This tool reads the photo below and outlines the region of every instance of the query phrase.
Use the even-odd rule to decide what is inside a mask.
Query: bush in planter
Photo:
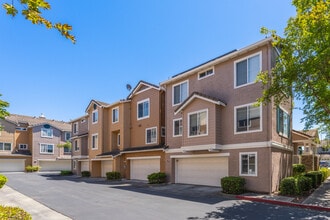
[[[69,170],[61,170],[60,175],[63,176],[73,175],[73,172]]]
[[[7,181],[8,180],[6,176],[0,174],[0,189],[4,186]]]
[[[28,213],[22,209],[18,207],[16,207],[4,206],[0,205],[0,219],[17,219],[32,220],[32,216]]]
[[[293,164],[293,176],[298,176],[303,174],[304,172],[305,174],[306,169],[304,164]]]
[[[312,187],[316,189],[320,184],[321,186],[322,178],[322,172],[318,171],[311,171],[307,173],[306,172],[305,176],[311,178],[312,180]]]
[[[322,167],[320,170],[321,173],[322,171],[322,181],[325,181],[329,176],[330,170],[326,167]]]
[[[114,171],[112,172],[107,172],[106,174],[107,180],[120,180],[121,179],[121,175],[120,172],[116,172]]]
[[[165,183],[166,181],[166,174],[163,172],[155,172],[157,173],[153,173],[147,176],[148,180],[150,184],[154,184]]]
[[[41,167],[39,166],[29,166],[31,165],[28,166],[24,169],[26,169],[26,172],[35,172],[39,171]]]
[[[309,192],[312,188],[312,182],[311,178],[309,178],[305,176],[299,176],[299,178],[298,176],[296,180],[297,188],[297,193],[301,195],[302,195]]]
[[[245,179],[241,177],[228,176],[230,177],[225,177],[221,178],[221,186],[224,193],[231,194],[240,194],[244,193],[244,192]]]
[[[82,171],[81,174],[82,177],[90,177],[91,176],[90,171]]]
[[[282,179],[280,183],[280,193],[283,195],[295,195],[296,193],[296,181],[294,177],[288,177],[283,179]]]

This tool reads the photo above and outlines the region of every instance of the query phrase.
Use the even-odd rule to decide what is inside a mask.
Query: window
[[[73,125],[73,133],[76,134],[78,133],[78,122],[75,122]]]
[[[63,150],[64,148],[64,153],[71,153],[71,148],[69,147],[64,147]]]
[[[54,154],[54,145],[52,144],[40,144],[40,153],[43,154]]]
[[[240,175],[251,176],[257,176],[257,153],[255,152],[250,152],[248,153],[240,153]]]
[[[98,149],[98,136],[99,135],[96,134],[92,135],[92,149]]]
[[[94,124],[98,122],[98,110],[94,110],[92,113],[92,123]]]
[[[19,144],[19,150],[28,150],[28,145],[26,144]]]
[[[112,123],[115,123],[119,121],[119,108],[113,108],[112,111]]]
[[[11,151],[11,143],[1,143],[0,141],[0,151]]]
[[[237,87],[242,86],[246,84],[254,83],[256,79],[257,74],[261,71],[261,61],[260,63],[261,57],[261,53],[258,53],[242,60],[235,62],[235,80],[236,78],[235,87]]]
[[[74,146],[74,151],[79,151],[79,149],[78,140],[74,140],[73,145],[74,145],[73,148]]]
[[[157,129],[155,126],[154,128],[150,128],[146,129],[146,144],[158,143],[157,142]]]
[[[198,79],[202,79],[212,75],[214,74],[214,68],[213,67],[209,69],[208,69],[205,71],[198,73]]]
[[[173,86],[173,92],[172,90],[173,96],[173,105],[175,105],[179,104],[185,100],[188,96],[188,81],[186,81],[181,83]]]
[[[255,106],[252,104],[248,104],[250,105],[235,107],[235,133],[261,131],[261,105],[259,106]]]
[[[182,118],[178,119],[174,119],[173,122],[173,136],[182,136],[183,127],[182,122]]]
[[[77,161],[73,160],[73,168],[75,171],[76,167],[76,162]]]
[[[69,132],[65,132],[65,141],[70,141],[71,137],[71,133]]]
[[[161,127],[161,137],[165,137],[166,135],[166,128],[165,127]]]
[[[27,131],[27,128],[23,127],[16,127],[16,130],[21,131]]]
[[[118,133],[117,136],[117,146],[120,146],[121,141],[120,140],[120,133]]]
[[[288,113],[282,110],[282,109],[278,107],[277,110],[277,132],[281,135],[286,136],[284,137],[289,137],[290,131],[290,118]]]
[[[137,107],[138,109],[137,114],[138,114],[137,116],[138,120],[146,118],[149,118],[149,99],[144,99],[146,100],[143,100],[137,103]]]
[[[195,136],[207,135],[207,129],[208,122],[207,124],[208,118],[208,112],[207,110],[203,110],[203,111],[196,112],[194,113],[190,113],[188,114],[189,132],[188,136],[190,137]]]
[[[86,121],[86,119],[81,119],[81,123],[85,123]]]
[[[53,136],[53,129],[49,128],[41,128],[41,137],[43,137],[52,138]]]

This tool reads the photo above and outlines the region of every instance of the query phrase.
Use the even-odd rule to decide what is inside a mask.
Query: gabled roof
[[[208,102],[223,106],[226,106],[226,104],[222,101],[220,99],[209,96],[198,92],[194,92],[182,103],[181,103],[175,111],[175,114],[179,113],[181,111],[187,106],[194,100],[197,99],[201,99]]]
[[[47,119],[44,117],[36,117],[20,115],[14,114],[8,115],[10,116],[5,117],[5,120],[14,124],[17,126],[19,126],[23,124],[28,127],[34,127],[39,126],[44,124],[48,124],[62,131],[71,131],[71,125],[68,123],[63,121],[59,121],[55,120]]]
[[[100,101],[99,101],[92,99],[86,109],[85,112],[87,112],[90,107],[94,104],[95,104],[100,107],[106,107],[110,105],[110,104]]]
[[[304,130],[300,131],[296,130],[292,130],[292,132],[297,134],[298,135],[303,136],[307,138],[318,138],[318,129],[312,129],[308,130]]]
[[[141,92],[148,89],[152,88],[153,89],[160,90],[160,87],[156,85],[149,83],[145,81],[142,80],[140,81],[139,82],[128,96],[127,99],[131,99],[133,95],[137,93],[137,92]]]

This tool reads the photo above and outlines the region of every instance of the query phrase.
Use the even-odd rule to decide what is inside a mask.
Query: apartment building
[[[221,178],[225,176],[240,176],[246,178],[246,188],[251,191],[272,192],[278,190],[281,179],[291,174],[293,149],[290,143],[291,117],[291,104],[290,100],[280,106],[274,106],[273,104],[257,105],[257,98],[261,97],[263,89],[261,83],[256,81],[257,74],[261,71],[271,71],[276,59],[276,51],[273,47],[271,38],[267,38],[242,49],[232,51],[174,76],[159,85],[165,89],[166,135],[165,166],[170,182],[205,185],[219,186]]]

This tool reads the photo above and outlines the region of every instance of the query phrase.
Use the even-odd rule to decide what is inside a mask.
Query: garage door
[[[130,162],[130,178],[132,179],[143,180],[147,180],[147,176],[152,173],[156,172],[160,172],[160,159],[156,159],[152,158],[154,159],[131,159]]]
[[[89,171],[90,170],[89,167],[89,161],[81,161],[81,171]]]
[[[12,172],[25,171],[25,159],[0,159],[0,172]]]
[[[44,171],[56,171],[67,170],[71,170],[71,160],[59,160],[55,161],[39,161],[39,166],[42,168],[39,170]]]
[[[228,176],[228,157],[196,157],[194,158],[180,158],[176,159],[176,183],[180,183],[201,185],[216,186],[220,186],[220,179],[225,176]]]
[[[106,173],[108,172],[112,172],[113,170],[112,166],[113,162],[112,160],[104,160],[106,161],[101,161],[101,177],[106,177]]]

